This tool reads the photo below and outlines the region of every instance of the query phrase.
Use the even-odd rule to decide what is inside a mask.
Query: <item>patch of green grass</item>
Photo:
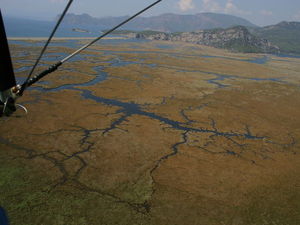
[[[50,191],[50,182],[47,175],[41,176],[39,172],[30,167],[31,161],[27,160],[9,160],[2,157],[0,161],[1,165],[0,170],[0,204],[7,212],[11,224],[26,225],[42,225],[40,224],[71,225],[101,224],[110,225],[121,224],[128,225],[141,224],[145,219],[143,215],[138,213],[125,203],[118,203],[109,197],[86,191],[80,191],[71,184],[60,187]]]
[[[268,40],[272,43],[276,45],[280,48],[282,52],[287,53],[300,54],[300,23],[293,22],[296,23],[292,26],[287,24],[281,23],[272,27],[267,27],[258,29],[254,29],[253,32],[256,36],[267,39]]]
[[[300,217],[300,195],[299,191],[290,184],[286,183],[284,188],[282,185],[267,187],[263,187],[254,191],[249,195],[250,199],[249,203],[240,209],[238,210],[244,222],[243,224],[252,225],[299,225]]]
[[[261,53],[262,51],[263,50],[259,48],[246,43],[243,40],[239,39],[235,39],[237,40],[232,40],[225,43],[227,44],[221,45],[216,45],[215,47],[228,49],[229,50],[237,52],[250,53]]]
[[[150,200],[152,192],[153,192],[152,187],[153,186],[151,177],[146,175],[142,176],[141,176],[139,180],[134,183],[135,184],[126,182],[122,184],[120,184],[118,188],[114,191],[116,192],[118,196],[120,196],[127,201],[132,202],[139,204],[141,204],[148,200]]]

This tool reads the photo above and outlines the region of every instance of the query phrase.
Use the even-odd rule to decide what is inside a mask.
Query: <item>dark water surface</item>
[[[7,216],[6,212],[1,206],[0,209],[0,225],[9,225],[8,217]]]
[[[96,60],[102,62],[109,63],[109,66],[118,67],[125,66],[133,64],[138,64],[154,68],[161,66],[156,64],[150,64],[144,63],[144,59],[123,60],[117,53],[131,53],[148,54],[152,54],[154,51],[137,51],[139,50],[125,51],[98,50],[93,54],[87,54],[81,53],[70,59],[70,62],[74,62],[78,61],[87,60],[88,57],[100,57]],[[210,72],[204,71],[182,70],[178,70],[184,72],[195,72],[204,73],[216,76],[217,77],[207,80],[208,83],[216,85],[219,88],[223,88],[229,86],[221,83],[219,83],[228,79],[246,79],[256,81],[261,81],[282,82],[281,78],[258,78],[254,77],[250,78],[244,78],[236,75],[226,74],[221,74]],[[200,57],[209,58],[223,58],[231,60],[244,61],[253,63],[258,64],[264,64],[269,60],[269,56],[264,56],[251,59],[237,59],[228,57],[216,56],[205,55],[201,55]],[[52,64],[60,60],[68,55],[67,53],[59,52],[55,53],[48,53],[43,57],[42,61]],[[93,80],[85,85],[86,86],[94,85],[103,80],[107,79],[108,75],[104,72],[102,67],[95,67],[94,69],[99,75]],[[72,48],[76,48],[80,47],[79,40],[70,40],[66,41],[57,41],[51,44],[56,47],[64,46]],[[27,46],[42,46],[44,42],[40,42],[16,41],[10,41],[10,44],[15,44]],[[113,60],[107,61],[101,61],[101,55],[97,55],[97,51],[103,53],[106,55],[114,56]],[[31,68],[31,66],[24,66],[17,69],[16,72],[25,72]],[[126,43],[126,40],[107,40],[107,43],[117,43],[119,44]],[[158,45],[155,47],[160,47],[163,49],[172,48],[172,45],[166,45]],[[18,63],[29,63],[28,60],[17,60]],[[177,53],[163,53],[173,56],[178,57]],[[19,82],[23,80],[23,78],[17,78]],[[61,87],[56,88],[57,91],[61,90]],[[41,64],[41,66],[50,66],[45,64]],[[72,87],[72,84],[68,85]]]

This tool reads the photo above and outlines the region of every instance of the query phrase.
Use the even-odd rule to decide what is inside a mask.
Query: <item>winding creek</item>
[[[65,84],[54,88],[48,88],[37,86],[29,88],[31,90],[35,90],[43,92],[55,92],[65,90],[73,90],[78,91],[83,98],[92,100],[98,103],[112,106],[116,106],[121,108],[117,113],[124,113],[119,119],[112,123],[110,128],[107,128],[106,132],[107,132],[123,122],[129,117],[133,115],[141,115],[156,120],[173,128],[185,132],[191,132],[210,133],[217,136],[234,137],[242,137],[246,139],[262,139],[265,137],[259,137],[247,132],[241,134],[232,132],[222,132],[215,129],[193,128],[186,125],[188,124],[181,123],[148,111],[143,110],[143,106],[132,102],[125,102],[114,99],[109,99],[94,95],[92,91],[80,88],[83,87],[87,87],[95,85],[108,79],[110,75],[104,71],[105,66],[95,66],[93,69],[97,74],[94,79],[84,83]],[[182,70],[182,69],[177,72],[194,72],[203,73],[216,76],[214,78],[206,80],[209,83],[217,86],[217,88],[223,88],[227,86],[220,82],[229,79],[244,79],[256,81],[261,81],[284,82],[279,78],[245,78],[234,75],[220,74],[211,72],[196,70]],[[110,67],[120,67],[135,64],[140,64],[154,68],[157,67],[166,67],[160,65],[144,63],[144,60],[130,61],[123,60],[120,56],[115,56],[119,52],[125,52],[123,51],[102,51],[107,55],[113,55],[116,57],[110,61],[106,61]],[[43,60],[47,62],[53,62],[67,55],[64,53],[49,53]],[[243,61],[247,61],[253,63],[262,64],[267,62],[269,58],[266,55],[261,58],[256,58],[252,60],[240,60]],[[86,57],[92,57],[97,55],[82,54],[73,58],[72,62],[83,60],[86,60]],[[16,71],[21,72],[28,70],[29,66],[24,66],[17,69]],[[72,40],[69,45],[73,47],[77,43]],[[141,51],[125,51],[128,53],[141,53]],[[25,62],[24,60],[17,60],[16,62],[21,64]],[[23,42],[12,42],[15,44],[23,44]],[[48,83],[43,81],[39,84],[46,84]],[[143,51],[143,53],[147,53],[147,51]],[[65,45],[63,41],[62,45]],[[60,44],[56,45],[60,47]],[[111,78],[115,78],[112,75]],[[228,58],[234,60],[236,59]],[[173,69],[172,67],[167,67]]]
[[[151,60],[137,58],[142,54],[160,54],[162,60],[164,56],[178,58],[186,56],[204,60],[208,58],[221,58],[223,62],[237,61],[248,62],[247,67],[252,68],[253,64],[265,64],[273,60],[271,56],[266,55],[245,59],[227,57],[178,53],[174,53],[169,45],[159,44],[155,47],[166,51],[161,52],[150,50],[138,51],[137,47],[130,51],[115,51],[91,49],[87,54],[81,54],[73,58],[69,66],[62,66],[57,74],[59,86],[52,79],[43,79],[28,89],[32,91],[27,102],[20,98],[20,104],[36,104],[35,109],[42,105],[41,110],[34,113],[19,128],[25,134],[13,140],[12,135],[19,136],[19,130],[0,135],[0,145],[8,146],[14,150],[7,156],[16,162],[19,157],[22,161],[31,159],[32,168],[37,168],[47,181],[35,187],[30,176],[21,177],[23,183],[25,177],[30,188],[24,191],[23,186],[15,191],[25,193],[25,197],[19,193],[10,196],[18,196],[26,211],[36,209],[39,216],[44,212],[38,207],[45,204],[45,199],[54,199],[56,208],[59,197],[59,203],[64,203],[66,196],[72,195],[71,204],[64,208],[70,209],[74,208],[86,209],[96,206],[100,210],[104,209],[105,218],[115,217],[116,214],[129,216],[136,215],[142,218],[153,218],[158,211],[162,211],[162,218],[166,218],[164,207],[169,211],[179,212],[186,203],[188,207],[188,216],[194,213],[191,209],[208,206],[203,215],[213,209],[213,215],[221,211],[215,211],[215,204],[223,207],[222,202],[230,203],[227,199],[234,200],[233,209],[236,214],[236,200],[242,196],[252,196],[256,179],[261,180],[260,173],[266,172],[266,180],[271,180],[279,174],[274,162],[284,163],[282,154],[277,158],[273,157],[277,151],[286,155],[291,152],[295,158],[296,140],[293,129],[287,129],[284,133],[281,125],[262,129],[265,124],[272,123],[278,117],[271,117],[269,113],[263,113],[250,105],[258,102],[252,100],[260,97],[261,92],[253,94],[252,89],[245,87],[248,93],[237,100],[241,102],[250,99],[250,104],[241,107],[233,101],[239,92],[229,91],[245,81],[257,84],[261,82],[288,84],[285,90],[294,84],[284,76],[271,77],[272,70],[259,70],[269,72],[268,76],[256,73],[258,77],[247,73],[239,74],[230,68],[228,74],[208,71],[224,71],[219,69],[203,68],[196,61],[193,68],[166,62],[151,63]],[[132,93],[140,93],[144,89],[150,96],[154,89],[147,89],[153,80],[155,84],[162,82],[158,87],[185,88],[193,94],[208,89],[207,96],[205,91],[196,98],[191,94],[184,95],[180,92],[163,92],[153,95],[154,103],[150,105],[151,100],[144,102],[147,97],[141,96],[143,104],[138,104],[127,99],[132,99]],[[41,42],[37,45],[33,42],[17,41],[12,43],[27,47],[13,56],[13,60],[17,65],[18,83],[24,82],[24,77],[33,63],[28,52],[30,46],[41,46]],[[80,104],[59,117],[53,112],[43,112],[61,96],[70,93]],[[68,55],[61,52],[46,54],[39,66],[46,67]],[[55,42],[52,46],[76,48],[80,46],[78,40]],[[113,91],[120,87],[124,88],[139,87],[121,96],[120,91],[110,95],[107,90]],[[134,74],[125,74],[129,65],[138,65],[143,67],[133,66]],[[273,105],[267,105],[275,98],[262,98],[266,108]],[[67,187],[58,190],[59,195],[51,195],[53,190],[62,185]],[[229,89],[228,99],[222,97],[223,89]],[[70,96],[66,96],[53,107],[66,102]],[[81,111],[67,118],[74,108]],[[46,201],[47,213],[52,206],[50,201]],[[50,121],[34,129],[30,129],[44,122],[45,118]],[[64,218],[69,221],[73,214],[64,214]],[[96,88],[108,88],[102,92],[92,91]],[[123,56],[119,53],[136,53],[132,56]],[[191,85],[183,82],[196,82],[195,88]],[[125,210],[126,214],[118,214],[119,210]],[[263,165],[260,159],[270,161]],[[157,67],[162,74],[154,73]],[[117,132],[104,135],[118,128]],[[107,44],[121,43],[115,40]],[[290,120],[288,113],[283,119]],[[210,90],[219,90],[210,95]],[[46,93],[57,93],[48,97]],[[182,79],[181,75],[185,76],[189,79]],[[198,86],[197,81],[205,85]],[[96,200],[89,203],[89,198]],[[83,109],[81,103],[88,107]],[[171,75],[178,76],[173,80]],[[31,190],[34,196],[28,195]],[[190,198],[193,205],[189,206]],[[276,193],[281,190],[276,187]],[[14,183],[6,187],[13,187]],[[91,197],[85,193],[92,193]],[[210,205],[210,198],[214,205]],[[77,63],[83,61],[89,63]]]

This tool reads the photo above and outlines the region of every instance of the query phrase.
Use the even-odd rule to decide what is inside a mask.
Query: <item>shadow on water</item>
[[[9,221],[5,210],[3,209],[5,208],[0,207],[0,225],[9,225]]]
[[[300,58],[300,55],[296,55],[282,54],[275,54],[274,56],[278,57],[287,58]]]
[[[247,60],[242,60],[240,61],[244,61],[257,64],[264,64],[268,62],[269,61],[269,57],[268,56],[264,56],[260,58],[256,58]]]
[[[262,78],[248,77],[243,77],[232,75],[228,75],[212,73],[204,72],[208,74],[214,75],[217,77],[212,79],[207,80],[208,83],[213,84],[217,86],[217,88],[224,88],[230,86],[230,84],[226,84],[219,83],[219,81],[223,81],[226,79],[232,79],[230,80],[237,79],[248,80],[261,82],[262,81],[268,81],[280,83],[287,83],[283,81],[282,78]]]
[[[264,78],[248,77],[244,77],[236,75],[222,74],[217,73],[213,72],[204,71],[198,70],[186,70],[180,69],[182,70],[178,70],[178,72],[182,72],[189,73],[189,72],[194,73],[202,73],[212,75],[217,77],[210,79],[206,80],[208,83],[213,84],[217,86],[217,88],[224,88],[230,86],[230,84],[226,84],[226,85],[219,82],[220,81],[224,81],[227,79],[231,80],[238,79],[256,81],[260,82],[261,81],[268,81],[282,83],[287,83],[284,81],[282,81],[282,78]]]
[[[126,102],[120,101],[116,99],[109,99],[94,95],[92,91],[83,89],[80,89],[80,87],[92,86],[107,79],[108,74],[103,71],[101,66],[94,69],[98,70],[99,75],[94,79],[88,82],[81,84],[69,84],[63,85],[59,87],[53,88],[31,87],[30,90],[37,90],[43,92],[54,92],[64,90],[73,90],[81,92],[81,96],[86,99],[89,99],[99,103],[112,106],[116,106],[122,108],[117,112],[126,114],[113,124],[111,125],[115,126],[118,123],[125,120],[128,116],[137,115],[145,116],[152,119],[157,120],[167,125],[171,128],[183,131],[188,131],[206,133],[211,133],[218,136],[231,137],[241,137],[249,139],[262,139],[262,137],[255,136],[247,133],[241,134],[230,132],[222,132],[215,129],[196,128],[185,126],[185,124],[156,114],[152,112],[147,112],[142,109],[142,105],[132,102]]]
[[[98,103],[113,106],[119,107],[118,113],[123,113],[124,115],[119,119],[112,124],[111,125],[111,129],[126,120],[129,117],[133,115],[139,115],[148,117],[148,118],[156,120],[166,125],[170,128],[187,132],[191,132],[210,133],[217,136],[232,137],[240,137],[248,139],[262,139],[263,137],[256,136],[249,133],[222,132],[216,129],[202,128],[197,128],[191,127],[184,123],[167,118],[152,112],[144,111],[143,106],[133,102],[126,102],[115,99],[109,99],[94,95],[92,91],[79,88],[81,87],[86,87],[95,85],[100,83],[104,81],[108,78],[109,74],[104,71],[105,67],[101,66],[97,66],[93,68],[97,73],[94,79],[84,83],[67,84],[59,86],[54,88],[34,87],[30,87],[31,90],[36,90],[42,92],[55,92],[63,90],[71,90],[78,91],[83,98],[92,100]],[[209,73],[217,76],[218,77],[207,81],[214,84],[221,88],[226,86],[217,82],[222,80],[227,79],[235,78],[235,76]],[[139,63],[137,64],[143,63],[142,61],[134,62],[126,61],[122,61],[122,59],[117,57],[113,60],[109,62],[110,66],[122,66]],[[160,65],[153,65],[151,64],[147,66],[155,67]],[[105,131],[108,132],[110,128]]]
[[[97,73],[96,77],[88,82],[76,84],[68,84],[62,85],[58,87],[52,88],[34,87],[30,87],[27,89],[31,90],[35,90],[43,92],[54,92],[64,90],[70,90],[75,88],[76,87],[85,87],[92,86],[106,80],[108,76],[108,74],[107,73],[103,71],[103,67],[101,66],[97,66],[93,68]],[[46,84],[44,83],[39,83],[42,84]]]
[[[230,60],[240,61],[244,62],[248,62],[256,64],[264,64],[268,62],[269,61],[269,57],[267,56],[260,57],[249,59],[241,59],[228,57],[222,56],[203,55],[200,56],[203,58],[218,58]]]
[[[32,90],[37,90],[43,92],[54,92],[64,90],[75,90],[80,92],[83,97],[87,99],[91,99],[99,103],[115,106],[121,107],[123,112],[128,116],[136,114],[146,116],[150,118],[154,119],[171,126],[173,128],[184,131],[207,132],[214,133],[215,135],[226,136],[243,136],[247,138],[257,138],[259,137],[248,135],[249,134],[240,135],[233,133],[225,133],[219,132],[215,130],[203,129],[190,128],[185,126],[181,123],[158,115],[154,113],[148,112],[142,110],[141,105],[130,102],[123,102],[118,100],[112,99],[107,99],[97,96],[93,95],[92,91],[81,89],[79,87],[85,87],[92,86],[101,82],[105,81],[109,75],[102,69],[106,68],[102,66],[97,66],[93,68],[97,73],[94,79],[84,83],[74,84],[67,84],[57,87],[53,88],[33,87],[29,88]],[[179,70],[177,71],[192,72],[196,72],[210,74],[216,76],[215,78],[207,80],[207,82],[215,85],[219,88],[223,88],[227,86],[218,81],[223,81],[226,79],[245,79],[259,81],[268,81],[281,82],[280,78],[245,78],[234,75],[219,74],[211,72],[203,71],[199,71]],[[134,61],[128,61],[122,60],[122,58],[117,57],[107,63],[111,64],[108,66],[115,66],[119,67],[134,64],[143,64],[142,60]],[[251,62],[256,63],[263,63],[267,61],[269,57],[265,56],[264,57],[251,60]],[[159,65],[151,64],[144,64],[153,67],[159,67]],[[104,51],[106,54],[111,52]],[[54,56],[60,55],[61,54],[55,54]],[[49,57],[53,56],[50,53]],[[81,60],[80,58],[77,60]]]
[[[106,61],[111,64],[109,65],[112,67],[119,67],[131,65],[142,65],[147,66],[153,68],[154,68],[158,65],[153,63],[148,63],[143,62],[146,60],[142,59],[137,59],[137,61],[128,61],[121,59],[123,58],[117,57],[110,61]]]
[[[136,58],[131,61],[125,60],[115,54],[120,53],[136,53],[143,54],[154,53],[151,51],[144,51],[128,50],[126,51],[100,50],[96,52],[102,52],[106,55],[112,55],[116,57],[111,60],[104,62],[109,63],[109,66],[115,67],[119,67],[137,64],[151,67],[152,68],[158,67],[161,65],[155,64],[145,63],[143,59]],[[244,79],[256,81],[261,81],[284,82],[279,78],[258,78],[254,77],[246,78],[235,75],[223,74],[219,74],[211,72],[204,71],[200,71],[178,70],[180,72],[196,72],[210,74],[217,77],[207,80],[208,83],[213,84],[217,86],[217,88],[223,88],[229,86],[228,84],[222,84],[221,82],[227,79]],[[230,60],[235,60],[253,63],[258,64],[265,64],[269,59],[269,57],[265,55],[266,56],[250,59],[241,59],[222,56],[200,55],[194,57],[215,58],[222,58]],[[67,53],[57,52],[59,53],[47,53],[43,60],[49,62],[55,62],[67,56]],[[92,81],[88,82],[86,85],[91,85],[103,80],[107,78],[107,74],[103,73],[103,68],[98,67],[94,69],[101,74]],[[119,44],[131,42],[140,42],[133,39],[114,39],[110,40],[104,40],[100,41],[108,44],[115,43]],[[72,62],[84,60],[88,57],[97,57],[97,54],[85,54],[81,53],[70,60]],[[70,40],[68,41],[64,41],[52,43],[53,45],[58,46],[62,45],[65,46],[66,44],[71,47],[78,44],[78,40]],[[164,45],[158,43],[157,47],[163,49],[170,49],[174,47],[172,45],[164,44]],[[34,43],[29,42],[25,41],[10,41],[13,43],[25,44],[33,45]],[[16,72],[22,72],[27,70],[31,67],[25,66],[17,69]],[[178,54],[169,52],[168,54],[176,56]],[[18,63],[22,63],[23,61],[19,59]],[[61,86],[55,89],[60,90]]]
[[[161,44],[157,44],[156,47],[160,49],[173,49],[176,47],[172,45]]]
[[[214,135],[228,137],[242,137],[248,139],[263,139],[263,137],[260,137],[249,134],[250,133],[241,134],[230,132],[222,132],[215,129],[196,128],[185,126],[185,124],[180,122],[169,119],[170,118],[163,117],[152,112],[143,111],[141,105],[131,102],[123,102],[118,100],[112,99],[108,99],[101,97],[93,95],[92,91],[79,89],[75,88],[71,88],[74,90],[77,90],[81,92],[81,94],[84,98],[93,100],[99,103],[108,105],[121,107],[122,109],[117,112],[123,112],[128,117],[134,115],[140,115],[145,116],[152,119],[157,120],[169,126],[174,129],[184,131],[198,132],[203,133],[213,133]],[[124,118],[121,119],[124,120]]]

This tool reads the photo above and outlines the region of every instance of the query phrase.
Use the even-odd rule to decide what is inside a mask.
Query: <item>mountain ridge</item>
[[[296,21],[291,22],[283,21],[279,23],[278,24],[266,26],[261,28],[250,29],[251,33],[256,36],[258,37],[267,39],[280,48],[283,52],[287,53],[300,54],[300,22],[294,22]]]
[[[256,28],[258,26],[252,23],[247,20],[240,17],[225,14],[209,13],[201,13],[190,15],[183,15],[171,13],[166,13],[158,16],[144,17],[137,17],[135,20],[131,21],[122,28],[132,30],[138,31],[145,30],[150,30],[168,32],[189,32],[197,30],[220,28],[227,28],[239,25]],[[130,17],[128,16],[95,18],[85,13],[86,14],[77,15],[72,13],[68,13],[64,19],[64,23],[69,24],[75,24],[79,25],[90,24],[97,24],[102,27],[106,29],[114,26],[126,19]]]
[[[271,44],[279,47],[281,53],[287,54],[300,55],[300,22],[292,22],[282,21],[280,23],[263,27],[246,27],[250,32],[254,36],[258,39],[263,39],[268,40]],[[74,14],[69,14],[69,22],[61,25],[58,30],[56,36],[61,37],[95,37],[99,35],[101,31],[110,29],[113,21],[114,25],[118,24],[122,20],[128,18],[127,16],[123,17],[106,17],[106,23],[99,24],[99,20],[87,14],[82,14],[80,20],[82,24],[78,23],[78,17]],[[13,18],[5,17],[4,20],[6,28],[7,34],[10,37],[48,37],[49,31],[53,28],[55,21],[49,22],[51,21],[26,20],[18,18]],[[155,18],[158,19],[165,18],[166,20],[170,17],[176,16],[176,14],[169,13]],[[221,14],[206,13],[196,14],[196,15],[205,16],[209,15],[217,17]],[[185,18],[193,23],[193,19],[195,15],[184,15]],[[169,29],[163,29],[164,25],[168,22],[162,24],[160,32],[173,33],[176,32],[165,32]],[[238,43],[230,43],[236,47],[241,47],[242,42]],[[189,32],[196,32],[200,30],[212,30],[210,29],[195,29]],[[146,29],[139,29],[142,30],[151,30],[151,27],[148,27],[143,24]],[[79,30],[87,30],[88,32],[74,32]],[[214,23],[214,29],[219,26]],[[210,16],[209,22],[214,21]],[[121,29],[131,30],[125,27]],[[177,32],[183,32],[179,28]],[[221,40],[218,37],[216,41]],[[90,23],[93,21],[94,25]],[[133,30],[136,32],[140,30]],[[225,44],[220,43],[221,46]],[[72,20],[72,15],[74,16]],[[223,28],[228,29],[230,28]]]
[[[153,31],[135,32],[131,32],[127,31],[123,34],[129,37],[133,37],[139,39],[157,40],[166,41],[177,41],[210,46],[218,48],[222,48],[237,52],[258,53],[280,53],[280,48],[267,40],[262,38],[259,38],[252,34],[250,32],[246,27],[242,26],[236,26],[229,28],[225,29],[219,28],[221,29],[202,30],[191,32],[183,32],[169,33]]]
[[[292,22],[282,21],[280,23],[263,27],[252,27],[236,26],[224,29],[220,28],[198,30],[190,32],[169,32],[147,31],[136,33],[127,30],[122,34],[127,35],[134,37],[155,40],[180,41],[206,45],[220,48],[224,48],[236,51],[251,52],[274,53],[290,54],[295,55],[300,55],[300,22]],[[241,39],[235,37],[240,36],[246,37]],[[123,33],[120,30],[119,34]],[[221,36],[224,35],[224,38]]]

